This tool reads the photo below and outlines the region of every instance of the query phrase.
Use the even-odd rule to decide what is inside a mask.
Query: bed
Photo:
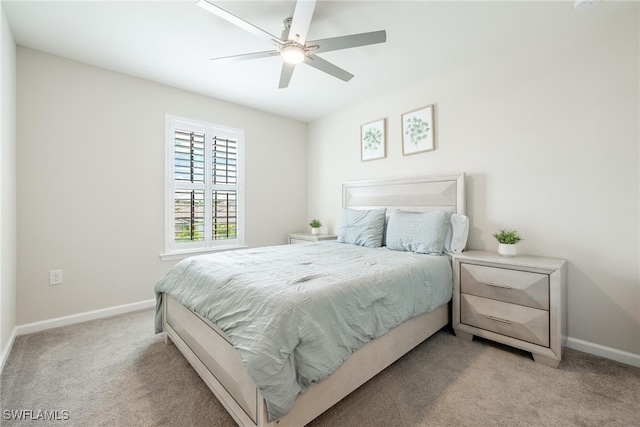
[[[448,255],[434,257],[406,254],[384,248],[363,250],[361,246],[334,242],[320,242],[301,245],[251,249],[210,258],[238,267],[245,265],[247,284],[257,282],[251,272],[263,271],[272,261],[262,259],[263,254],[294,263],[281,268],[292,277],[279,277],[277,270],[265,273],[265,280],[288,281],[284,288],[304,289],[307,295],[314,286],[323,288],[328,276],[349,282],[357,300],[383,298],[378,295],[393,276],[394,286],[406,286],[409,293],[415,293],[415,285],[403,283],[402,275],[418,277],[418,281],[427,282],[442,270],[433,282],[449,281],[449,290],[430,292],[429,298],[413,297],[424,303],[393,301],[380,309],[386,325],[380,326],[380,316],[354,327],[351,320],[360,317],[354,309],[335,313],[333,317],[353,316],[346,321],[358,334],[343,339],[340,330],[333,333],[334,323],[324,325],[309,314],[326,299],[326,305],[317,310],[336,309],[336,301],[344,300],[344,287],[331,286],[332,297],[298,298],[288,306],[295,313],[258,331],[252,324],[242,326],[246,306],[236,307],[228,314],[216,313],[196,287],[185,289],[201,279],[187,277],[186,272],[209,270],[206,257],[196,257],[178,264],[183,265],[158,287],[156,331],[163,331],[167,343],[174,343],[237,423],[242,426],[301,426],[308,423],[449,322],[451,267]],[[348,183],[343,185],[343,206],[348,211],[365,213],[385,209],[386,216],[410,212],[464,214],[464,173],[451,175]],[[292,369],[297,382],[302,384],[297,397],[284,396],[287,404],[279,405],[279,396],[293,393],[284,385],[265,386],[264,378],[275,371],[281,377],[280,370],[267,365],[275,356],[264,357],[262,350],[248,349],[244,342],[253,342],[267,331],[276,335],[289,327],[297,330],[291,349],[285,345],[289,338],[283,338],[283,362],[279,361],[282,371]],[[316,342],[300,332],[316,327],[339,338],[338,344]],[[349,268],[314,270],[316,264],[337,265],[339,259],[350,259]],[[335,365],[334,354],[339,364],[330,367],[330,374],[314,372],[314,366],[326,359],[328,365]],[[348,274],[348,270],[365,270],[365,287]],[[266,297],[260,283],[247,288],[259,299]],[[330,357],[313,358],[314,353],[332,346]],[[311,346],[310,356],[298,356],[298,347]],[[301,365],[289,366],[294,348]],[[223,297],[233,301],[251,299],[231,294]],[[378,280],[369,275],[369,269],[379,269]],[[256,363],[249,361],[247,353],[261,358]],[[425,262],[433,264],[428,272],[423,272]],[[294,266],[304,266],[307,270],[294,270]],[[195,302],[185,299],[185,294],[190,294]],[[397,222],[387,219],[390,227]],[[289,323],[289,318],[295,318],[297,323]],[[448,277],[442,266],[447,265]],[[224,279],[220,288],[226,288]]]

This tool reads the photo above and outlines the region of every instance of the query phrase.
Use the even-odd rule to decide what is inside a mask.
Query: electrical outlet
[[[63,283],[63,270],[59,269],[61,270],[51,270],[50,272],[49,279],[49,284],[52,285],[58,285]]]

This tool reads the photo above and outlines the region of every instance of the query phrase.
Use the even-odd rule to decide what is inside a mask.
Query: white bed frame
[[[409,320],[357,350],[336,372],[299,395],[291,411],[279,420],[268,423],[266,405],[252,379],[248,374],[237,352],[231,344],[226,334],[213,323],[188,309],[167,294],[163,294],[163,329],[166,343],[173,342],[239,425],[258,427],[302,426],[308,423],[447,324],[450,318],[450,304],[445,304],[433,311]],[[437,210],[444,210],[465,214],[464,173],[450,175],[347,183],[343,185],[343,206],[355,209],[386,207],[389,213],[397,209],[427,212]]]

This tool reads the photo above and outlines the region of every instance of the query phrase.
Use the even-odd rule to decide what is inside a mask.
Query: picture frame
[[[435,150],[434,113],[434,105],[433,104],[402,114],[402,133],[403,155],[408,155]]]
[[[383,118],[361,125],[360,141],[361,151],[361,161],[366,161],[380,159],[386,157],[386,118]]]

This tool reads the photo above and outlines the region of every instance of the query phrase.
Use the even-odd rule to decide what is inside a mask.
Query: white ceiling
[[[89,64],[308,122],[379,95],[409,86],[425,79],[474,62],[524,49],[534,53],[593,26],[625,3],[606,1],[574,10],[572,1],[507,2],[459,1],[318,1],[307,39],[317,39],[378,30],[387,30],[387,43],[319,54],[324,58],[356,75],[347,83],[305,65],[297,66],[288,89],[277,89],[282,59],[275,57],[224,64],[212,64],[209,58],[273,49],[272,45],[196,6],[196,0],[164,1],[3,1],[3,6],[17,44]],[[292,15],[295,1],[210,1],[272,34],[280,35],[283,19]]]

